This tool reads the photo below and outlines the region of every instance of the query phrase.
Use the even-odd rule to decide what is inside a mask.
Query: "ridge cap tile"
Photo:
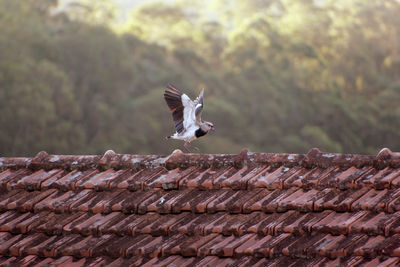
[[[32,169],[50,169],[59,168],[68,170],[77,169],[99,168],[101,170],[112,168],[118,169],[129,168],[135,169],[146,168],[153,168],[159,166],[163,166],[170,170],[179,167],[186,168],[193,165],[206,167],[229,165],[238,168],[248,165],[258,165],[262,164],[275,165],[279,166],[284,165],[288,166],[301,165],[304,167],[316,167],[339,166],[348,167],[352,166],[361,167],[367,165],[376,167],[380,169],[387,166],[400,167],[400,153],[392,152],[388,149],[384,149],[375,156],[371,155],[329,153],[322,152],[315,148],[304,154],[266,153],[254,153],[244,149],[238,154],[186,154],[179,151],[175,151],[171,154],[166,156],[158,155],[141,155],[117,154],[111,150],[106,151],[103,155],[50,155],[44,151],[39,152],[34,158],[22,158],[0,157],[0,169],[10,168],[15,169],[30,167]]]

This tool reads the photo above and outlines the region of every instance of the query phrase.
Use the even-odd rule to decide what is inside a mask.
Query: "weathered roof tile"
[[[313,148],[307,155],[252,153],[245,149],[239,155],[209,155],[185,154],[177,150],[170,156],[149,156],[118,154],[109,150],[102,156],[77,156],[49,155],[42,151],[34,158],[1,158],[0,183],[0,263],[26,265],[54,264],[84,266],[107,265],[113,266],[136,265],[157,266],[174,265],[178,266],[201,265],[236,266],[329,265],[397,265],[400,257],[400,186],[400,155],[387,149],[377,156],[348,155],[325,153]]]

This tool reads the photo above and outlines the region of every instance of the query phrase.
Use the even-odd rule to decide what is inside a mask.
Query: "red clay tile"
[[[114,224],[108,226],[108,228],[100,228],[101,233],[102,232],[109,233],[120,235],[132,235],[132,227],[138,223],[139,221],[143,219],[143,216],[140,216],[136,214],[130,215],[121,214],[117,217],[120,218],[120,221]]]
[[[394,177],[391,176],[391,178],[394,178],[390,180],[390,184],[391,188],[399,188],[400,186],[400,176],[398,175],[398,171],[397,169],[394,173],[394,175],[397,175]]]
[[[314,188],[320,185],[321,181],[334,177],[338,172],[339,169],[334,166],[333,167],[323,168],[317,168],[309,169],[298,167],[298,171],[289,176],[284,182],[284,187],[287,188],[294,186],[299,187],[306,189]]]
[[[212,190],[192,190],[185,194],[180,198],[176,199],[176,201],[172,203],[172,213],[179,213],[185,211],[190,211],[196,213],[205,213],[207,208],[207,204],[219,196],[216,191]]]
[[[179,183],[179,188],[213,189],[213,188],[218,189],[218,185],[214,186],[214,180],[218,179],[221,181],[229,177],[237,171],[234,167],[223,167],[221,168],[200,169],[196,172],[194,172],[180,180]],[[223,184],[219,183],[220,187]]]
[[[360,184],[356,181],[360,181],[360,177],[364,177],[372,173],[375,170],[369,166],[367,166],[362,168],[358,168],[353,166],[346,169],[338,168],[334,171],[333,170],[333,175],[329,175],[322,179],[320,179],[319,185],[332,187],[342,189],[356,189],[360,188]]]
[[[267,190],[263,190],[259,193],[248,200],[248,202],[243,204],[243,212],[246,213],[255,211],[274,212],[277,208],[280,200],[294,193],[298,188],[293,187],[286,190],[273,190],[271,191]]]
[[[170,249],[174,252],[180,254],[185,257],[192,256],[196,256],[199,248],[203,246],[204,244],[209,242],[216,237],[216,234],[209,234],[211,235],[203,236],[195,236],[187,238],[184,242]]]
[[[84,235],[100,235],[99,227],[100,228],[101,227],[110,221],[118,217],[119,213],[118,212],[114,212],[109,214],[105,215],[98,216],[94,215],[84,223],[81,224],[74,227],[73,231],[73,233],[75,228],[79,234]]]
[[[66,256],[83,257],[89,257],[89,251],[88,244],[93,242],[94,237],[90,236],[84,237],[80,235],[76,235],[76,238],[70,241],[63,244],[57,249],[58,251],[58,255]]]
[[[178,199],[183,198],[187,195],[191,196],[192,190],[187,190],[181,191],[173,190],[169,191],[159,190],[159,191],[149,195],[149,197],[141,203],[139,204],[138,211],[139,213],[152,212],[157,212],[163,214],[172,212],[172,206]]]
[[[150,234],[153,236],[165,236],[169,235],[169,228],[173,225],[177,223],[187,216],[186,212],[176,215],[167,214],[165,215],[156,214],[158,218],[154,220],[140,229],[140,233],[143,234]]]
[[[35,267],[47,266],[49,265],[56,260],[52,258],[40,258],[40,260],[34,265],[32,266]]]
[[[23,237],[21,236],[23,235],[14,236],[7,232],[0,232],[0,255],[8,255],[8,249],[12,244],[16,242]]]
[[[104,243],[108,242],[111,239],[112,235],[104,235],[100,237],[87,236],[89,237],[80,237],[80,236],[73,240],[69,242],[67,242],[59,247],[57,249],[61,255],[67,256],[82,257],[92,257],[93,253],[93,249],[99,246]]]
[[[128,215],[126,215],[119,212],[112,212],[107,215],[106,215],[95,225],[97,234],[100,235],[104,234],[108,234],[112,233],[110,230],[111,227],[116,225],[128,217],[130,216]]]
[[[45,233],[49,235],[59,235],[63,233],[63,227],[68,224],[72,221],[79,217],[84,215],[85,214],[80,212],[76,213],[68,214],[69,213],[63,214],[56,214],[52,212],[50,212],[47,216],[43,217],[36,222],[35,225],[35,231]]]
[[[42,218],[44,218],[48,216],[50,212],[41,212],[39,213],[27,213],[29,214],[29,218],[20,222],[15,225],[15,230],[18,234],[19,233],[25,234],[29,232],[33,229],[36,230],[36,226],[40,223]],[[1,221],[0,224],[1,225]]]
[[[267,167],[263,169],[255,175],[255,176],[248,180],[248,188],[252,189],[255,188],[266,188],[271,190],[281,188],[283,188],[283,181],[286,177],[294,174],[297,173],[298,169],[297,167],[293,167],[291,171],[288,167],[281,166],[280,168],[274,169],[270,167]]]
[[[59,191],[55,191],[55,192],[34,205],[34,210],[35,212],[46,211],[56,211],[56,210],[64,207],[63,204],[66,201],[70,198],[72,198],[75,194],[74,192],[70,191],[65,192]]]
[[[198,215],[191,213],[187,215],[181,220],[174,224],[169,228],[169,234],[171,235],[179,233],[181,234],[192,235],[204,235],[205,231],[205,227],[212,222],[225,215],[215,213],[217,214],[204,214]]]
[[[150,260],[150,259],[145,258],[140,256],[133,256],[135,257],[125,258],[119,258],[111,262],[104,264],[100,264],[100,266],[114,267],[125,266],[141,266]]]
[[[389,259],[385,261],[387,263],[381,263],[381,260],[379,258],[375,258],[368,262],[365,262],[364,267],[368,267],[385,266],[389,266],[394,263],[393,260],[393,258],[389,258]],[[389,260],[391,261],[388,261]]]
[[[269,194],[275,193],[276,195],[276,191],[272,190],[272,191],[265,189],[261,189],[260,192],[249,199],[243,204],[242,211],[244,213],[250,213],[254,211],[261,211],[261,200],[262,200]]]
[[[298,235],[298,234],[311,233],[312,226],[319,221],[327,216],[332,212],[329,211],[323,211],[325,212],[317,213],[305,213],[307,214],[296,212],[293,217],[290,218],[290,220],[286,220],[281,223],[280,227],[276,227],[275,230],[276,232],[281,233],[281,232],[290,233]]]
[[[225,179],[218,179],[217,178],[216,183],[221,183],[222,187],[225,188],[229,188],[237,190],[242,189],[240,190],[244,190],[247,189],[247,185],[249,180],[264,170],[265,170],[265,167],[255,167],[253,168],[246,166],[237,171],[237,172],[230,177]]]
[[[244,204],[250,199],[260,192],[260,190],[251,190],[253,191],[241,190],[235,191],[233,190],[228,189],[224,190],[218,190],[223,191],[218,197],[213,199],[212,201],[207,204],[207,212],[213,213],[219,211],[226,211],[232,213],[241,213]]]
[[[287,210],[297,210],[302,212],[306,212],[314,210],[313,209],[313,205],[314,201],[317,197],[318,192],[320,191],[312,189],[311,190],[305,191],[302,189],[297,191],[280,200],[279,204],[277,207],[277,211],[279,212],[283,212]]]
[[[371,188],[371,187],[373,183],[370,183],[369,180],[374,177],[374,176],[379,170],[370,166],[365,166],[370,168],[364,173],[357,178],[354,183],[359,187],[366,187]]]
[[[10,209],[7,207],[9,203],[17,202],[19,199],[29,194],[30,193],[24,190],[16,190],[16,192],[14,192],[14,190],[10,192],[5,191],[7,192],[1,192],[5,194],[0,194],[0,211],[4,211]]]
[[[259,249],[258,247],[255,251],[256,256],[261,254],[262,256],[266,251],[266,255],[271,258],[275,257],[281,253],[283,248],[287,247],[293,240],[294,236],[293,236],[289,234],[280,234],[282,235],[274,236],[269,242],[262,244]]]
[[[40,190],[41,188],[41,184],[47,180],[52,178],[55,177],[59,177],[63,173],[66,171],[59,169],[55,169],[48,171],[40,170],[35,172],[28,176],[28,175],[23,177],[19,180],[14,183],[10,184],[9,185],[14,188],[17,188],[29,190]]]
[[[150,235],[140,235],[136,236],[132,237],[134,238],[129,239],[127,246],[123,246],[127,248],[123,250],[123,255],[126,257],[130,257],[140,255],[140,251],[139,249],[147,244],[148,244],[156,239],[158,237],[153,237]]]
[[[135,222],[129,225],[129,228],[132,234],[133,235],[137,235],[142,233],[147,230],[147,227],[152,223],[159,219],[162,215],[152,212],[154,213],[149,213],[148,216],[140,216],[139,220],[135,220]]]
[[[232,214],[220,215],[218,219],[210,220],[210,223],[204,227],[203,234],[220,233],[224,235],[224,236],[233,235],[239,236],[248,233],[249,227],[264,219],[266,215],[262,213],[254,213],[250,215],[238,214]]]
[[[143,190],[146,186],[147,181],[164,174],[168,172],[165,168],[159,167],[161,168],[151,169],[144,169],[138,172],[132,174],[123,180],[122,180],[118,183],[119,179],[118,178],[115,180],[115,184],[111,183],[110,187],[112,187],[116,184],[117,188],[131,190],[129,191]]]
[[[95,197],[88,201],[89,212],[90,211],[94,213],[109,213],[113,211],[114,203],[112,202],[116,199],[126,198],[125,197],[124,191],[120,190],[116,191],[110,192],[104,192],[104,194],[99,194],[97,195],[102,195],[102,198],[97,198]]]
[[[87,266],[88,264],[88,260],[86,259],[75,259],[74,257],[68,256],[63,256],[56,260],[57,261],[52,262],[53,265],[63,267],[76,267]]]
[[[395,257],[400,257],[400,234],[393,234],[395,235],[391,236],[385,240],[385,242],[381,245],[380,249],[381,249],[383,254],[388,256]]]
[[[317,234],[315,235],[303,235],[293,240],[287,246],[282,248],[282,254],[286,256],[298,257],[302,256],[311,257],[315,257],[317,254],[315,247],[312,247],[317,245],[325,236],[324,234]]]
[[[361,212],[353,213],[338,213],[339,216],[334,219],[326,224],[325,226],[320,229],[321,232],[325,232],[329,233],[333,235],[345,234],[349,234],[351,225],[357,221],[359,219],[364,217],[369,213],[364,211],[359,211]]]
[[[201,258],[191,257],[173,256],[168,256],[170,257],[166,257],[164,261],[160,263],[159,267],[160,266],[177,266],[181,267],[192,266],[196,266],[197,262],[198,262],[202,259]],[[169,264],[161,264],[165,261],[170,258],[174,258],[173,257],[176,259]]]
[[[400,264],[400,258],[396,257],[389,257],[391,258],[383,259],[380,263],[380,264],[374,266],[377,266],[382,267],[387,266],[394,266],[392,267],[397,266]]]
[[[109,186],[108,186],[110,182],[111,181],[115,179],[120,175],[124,173],[124,170],[116,171],[112,169],[108,169],[108,170],[98,173],[92,176],[88,177],[90,179],[84,179],[80,181],[77,181],[76,185],[75,186],[80,189],[90,189],[103,190],[107,190]]]
[[[359,243],[365,242],[368,238],[368,236],[364,235],[348,235],[350,236],[338,235],[340,236],[335,236],[334,240],[325,246],[319,251],[318,250],[318,254],[322,256],[326,256],[330,258],[340,257],[344,257],[352,255],[354,250]]]
[[[144,201],[147,197],[153,193],[157,194],[160,192],[148,191],[137,191],[133,192],[128,190],[116,190],[111,193],[109,193],[108,198],[102,203],[101,207],[104,207],[102,212],[107,213],[114,211],[118,211],[126,213],[133,213],[138,212],[138,206],[140,202]],[[98,208],[100,205],[95,204]],[[84,200],[83,204],[86,202]]]
[[[173,256],[165,258],[161,257],[155,257],[149,260],[149,261],[142,265],[142,267],[157,267],[168,266],[174,261],[178,258],[180,257],[178,256]]]
[[[270,194],[266,196],[266,197],[259,201],[261,204],[261,210],[265,212],[276,212],[281,205],[281,201],[289,196],[293,195],[297,191],[302,193],[303,189],[294,187],[291,188],[286,190],[275,190],[273,194]]]
[[[4,238],[4,237],[2,238],[3,240],[6,239],[5,242],[0,243],[0,255],[9,255],[11,254],[10,247],[17,243],[23,239],[24,239],[24,236],[22,235],[14,235],[16,236],[12,236]]]
[[[15,186],[16,182],[21,179],[21,178],[26,177],[32,174],[32,171],[28,169],[19,169],[19,170],[7,172],[7,171],[0,173],[2,174],[0,177],[0,189],[5,190],[3,189],[9,190],[14,189],[13,186]]]
[[[267,230],[268,228],[270,232],[275,235],[283,233],[299,233],[299,231],[287,231],[289,230],[293,230],[290,226],[304,216],[304,213],[302,213],[295,211],[289,211],[282,214],[276,220],[271,226],[271,224],[266,227]]]
[[[384,235],[385,233],[385,226],[392,220],[390,219],[394,216],[391,216],[383,212],[378,213],[366,212],[366,215],[358,219],[350,226],[349,231],[352,233],[362,233],[370,235]]]
[[[100,243],[96,244],[92,247],[92,253],[91,253],[93,257],[103,256],[107,256],[113,258],[123,257],[125,254],[126,249],[130,247],[137,240],[136,238],[132,238],[132,236],[126,236],[110,235],[110,238],[105,242]]]
[[[2,185],[5,183],[2,181],[7,181],[11,175],[12,175],[16,172],[10,169],[6,169],[6,170],[0,172],[0,185]],[[0,187],[0,188],[4,190],[3,186]]]
[[[22,256],[23,254],[23,250],[27,247],[35,246],[36,245],[44,240],[45,240],[45,236],[42,234],[32,234],[34,235],[25,236],[17,242],[13,244],[9,247],[10,254],[14,256]],[[24,257],[26,254],[25,252]]]
[[[386,211],[392,213],[398,211],[400,211],[400,189],[395,189],[393,190],[389,190],[389,194],[385,196],[385,199],[381,200],[380,207],[381,209],[384,203],[385,206],[384,207]]]
[[[33,211],[34,210],[34,206],[41,201],[51,195],[55,194],[56,191],[52,189],[48,190],[46,190],[42,192],[40,191],[36,191],[32,192],[29,194],[27,194],[16,201],[8,204],[7,207],[9,209],[17,209],[21,212]]]
[[[90,179],[90,178],[98,173],[98,170],[88,170],[84,171],[74,170],[69,173],[68,173],[64,176],[61,177],[52,183],[52,187],[54,187],[63,190],[76,190],[76,184],[80,182],[79,181],[83,180],[84,181]]]
[[[7,210],[7,207],[6,207],[9,202],[17,200],[19,197],[27,193],[26,192],[25,190],[13,190],[9,191],[5,190],[0,190],[0,212]]]
[[[387,190],[389,189],[379,190],[371,189],[361,197],[357,199],[357,200],[353,202],[351,207],[353,211],[361,210],[365,210],[380,211],[386,210],[386,206],[390,203],[391,196],[394,192],[394,190]],[[395,193],[398,194],[400,191]]]
[[[271,235],[264,236],[258,235],[251,235],[249,239],[248,239],[243,243],[240,246],[236,247],[234,252],[237,257],[241,257],[245,255],[253,255],[255,254],[255,250],[259,248],[261,244],[265,244],[268,241],[272,239]]]
[[[233,236],[234,235],[225,238],[220,242],[214,245],[212,249],[212,254],[221,257],[233,257],[235,249],[244,243],[252,237],[254,237],[254,234],[246,234],[239,237]]]
[[[6,217],[5,215],[0,221],[0,231],[5,231],[15,233],[19,231],[15,228],[18,223],[27,219],[31,216],[30,213],[23,213],[8,211],[10,212],[5,213]]]
[[[61,247],[73,242],[78,239],[81,239],[81,236],[77,235],[69,235],[65,236],[61,236],[57,238],[48,244],[47,245],[40,253],[42,257],[57,257],[62,256],[62,254]]]
[[[50,243],[54,243],[57,240],[61,239],[62,237],[54,235],[55,236],[48,236],[41,234],[40,234],[37,239],[36,242],[27,246],[22,249],[22,253],[25,255],[33,255],[44,256],[43,251],[44,250],[47,248]]]
[[[327,249],[338,241],[339,241],[344,237],[340,236],[333,236],[329,234],[317,234],[306,241],[306,240],[296,240],[294,244],[291,245],[296,248],[295,244],[298,243],[303,243],[302,248],[306,255],[315,257],[316,255],[323,256],[328,256],[326,249],[327,251]],[[305,238],[304,236],[303,239]]]
[[[383,243],[384,243],[386,238],[382,236],[377,236],[375,237],[371,237],[364,242],[359,243],[355,249],[353,254],[357,256],[362,256],[372,258],[370,257],[375,257],[378,253],[382,244]]]
[[[76,255],[84,257],[89,258],[93,256],[93,250],[102,245],[103,244],[107,243],[112,239],[113,235],[109,235],[105,234],[107,235],[102,235],[99,237],[92,237],[88,240],[82,241],[83,245],[84,246],[80,247],[80,243],[76,243],[71,247],[73,251],[75,244],[76,246],[75,250],[79,250],[79,253],[72,252],[75,256]]]
[[[236,214],[230,214],[225,216],[221,216],[221,218],[208,225],[204,229],[204,234],[213,233],[221,233],[225,236],[231,235],[240,236],[247,233],[249,225],[253,225],[257,221],[261,221],[264,217],[259,215],[261,213],[255,213],[250,215]]]
[[[23,267],[27,266],[31,266],[37,262],[41,261],[40,260],[38,257],[33,255],[28,255],[30,256],[22,257],[8,257],[2,262],[0,259],[0,266],[19,266]]]
[[[381,227],[385,228],[384,229],[384,235],[387,236],[391,236],[391,235],[400,233],[400,212],[396,212],[396,213],[388,215],[388,218]]]
[[[109,190],[120,189],[128,189],[129,184],[128,181],[135,180],[134,177],[136,176],[140,176],[140,174],[146,170],[143,169],[141,170],[125,169],[120,171],[123,171],[117,176],[114,179],[110,180],[108,184]]]
[[[216,256],[208,256],[203,258],[199,261],[195,262],[194,267],[195,265],[200,266],[215,266],[217,265],[220,258]]]
[[[190,167],[186,169],[175,169],[171,170],[166,173],[161,173],[158,175],[152,177],[152,179],[147,180],[145,185],[146,187],[155,188],[163,188],[164,190],[177,189],[179,188],[179,181],[189,175],[195,172],[198,168],[194,167]]]
[[[399,169],[395,169],[388,167],[385,168],[379,171],[373,176],[367,180],[362,181],[368,185],[372,186],[376,189],[380,189],[389,188],[392,182],[393,181],[400,176],[400,171]]]
[[[285,213],[277,213],[269,214],[263,218],[259,221],[254,222],[254,224],[248,227],[247,232],[252,233],[256,233],[260,235],[262,235],[273,234],[275,230],[275,226],[280,222],[284,221],[287,217],[288,216],[293,214],[293,212],[289,212]]]
[[[346,190],[340,190],[336,189],[326,188],[318,194],[314,202],[314,211],[320,211],[328,209],[340,212],[351,211],[352,209],[352,204],[357,201],[362,197],[368,192],[368,188],[363,188],[355,190],[350,189]]]

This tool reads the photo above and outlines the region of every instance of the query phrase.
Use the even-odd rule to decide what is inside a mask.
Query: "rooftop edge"
[[[146,155],[118,154],[111,150],[106,151],[103,155],[51,155],[44,151],[39,152],[35,157],[0,157],[0,171],[8,168],[15,169],[27,168],[34,169],[101,169],[103,170],[111,168],[116,169],[138,169],[164,167],[168,169],[181,168],[187,168],[191,166],[197,166],[206,168],[215,167],[232,166],[238,168],[245,166],[257,166],[261,165],[284,166],[291,167],[299,165],[309,168],[316,167],[326,168],[332,166],[345,167],[356,166],[354,167],[373,166],[379,169],[387,167],[400,168],[400,152],[393,152],[387,148],[383,148],[376,156],[370,155],[350,154],[330,153],[322,152],[317,148],[313,148],[306,154],[268,153],[257,153],[251,152],[247,149],[243,149],[239,154],[187,154],[178,149],[173,151],[170,155],[165,156],[161,155]]]

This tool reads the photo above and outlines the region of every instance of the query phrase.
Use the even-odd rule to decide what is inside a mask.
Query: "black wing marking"
[[[164,98],[166,102],[172,113],[173,119],[175,126],[176,131],[177,133],[181,133],[184,129],[183,125],[184,113],[184,107],[182,103],[182,98],[181,100],[182,93],[172,85],[168,84],[166,89],[164,93]]]

